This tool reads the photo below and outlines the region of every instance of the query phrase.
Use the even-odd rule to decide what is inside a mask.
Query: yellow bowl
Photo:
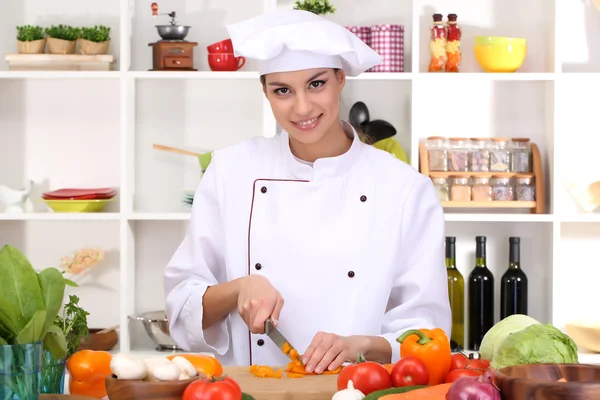
[[[58,212],[74,213],[93,212],[97,212],[102,210],[108,202],[117,200],[113,198],[111,199],[81,200],[64,200],[42,199],[53,211]]]
[[[500,37],[476,36],[474,50],[476,59],[485,72],[500,72],[504,73],[517,71],[522,65],[525,59],[527,51],[527,44],[526,39],[520,38]]]

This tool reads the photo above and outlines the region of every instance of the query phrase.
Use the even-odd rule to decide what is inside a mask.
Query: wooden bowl
[[[600,400],[600,366],[581,364],[528,364],[503,368],[494,372],[494,381],[500,390],[504,398],[512,400],[557,400],[561,399],[570,400]],[[563,377],[567,382],[557,382]]]
[[[87,341],[82,337],[78,350],[82,350],[86,349],[98,351],[109,351],[113,349],[118,342],[118,335],[115,329],[105,333],[97,334],[103,329],[89,329],[89,337]]]
[[[149,399],[172,400],[181,400],[184,392],[188,385],[201,377],[197,377],[185,380],[158,382],[150,382],[139,380],[123,380],[117,379],[115,375],[111,375],[106,378],[106,389],[109,400],[126,400]]]

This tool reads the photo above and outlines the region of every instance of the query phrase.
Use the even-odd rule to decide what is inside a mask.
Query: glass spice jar
[[[534,174],[525,173],[527,174],[518,174],[515,178],[515,184],[516,200],[521,201],[535,201],[535,189]]]
[[[484,202],[485,201],[493,201],[492,188],[489,176],[472,176],[472,201]]]
[[[531,162],[530,139],[526,138],[513,138],[510,145],[511,155],[511,165],[510,172],[531,172]]]
[[[469,175],[452,175],[452,184],[450,190],[451,194],[450,201],[471,201],[471,187],[469,184]]]
[[[467,172],[469,169],[468,154],[469,156],[469,147],[466,138],[449,138],[448,161],[448,170],[454,172]]]
[[[432,181],[437,194],[440,201],[449,201],[449,187],[448,180],[445,178],[432,178]]]
[[[510,168],[510,151],[508,146],[509,140],[505,138],[492,138],[491,140],[492,142],[490,146],[490,171],[495,172],[508,172]]]
[[[470,141],[470,170],[473,172],[489,172],[490,152],[488,146],[488,140],[484,138],[471,138]]]
[[[448,155],[445,138],[437,136],[428,137],[426,141],[426,146],[428,153],[428,165],[430,171],[448,171]]]
[[[493,201],[510,201],[514,200],[514,191],[511,182],[511,174],[498,174],[491,177],[493,178],[492,189]]]

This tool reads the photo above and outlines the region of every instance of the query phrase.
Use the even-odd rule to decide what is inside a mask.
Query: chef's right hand
[[[252,333],[257,334],[265,334],[265,322],[270,316],[276,326],[277,324],[284,301],[280,294],[265,277],[258,275],[251,275],[245,277],[241,285],[238,297],[238,312]]]

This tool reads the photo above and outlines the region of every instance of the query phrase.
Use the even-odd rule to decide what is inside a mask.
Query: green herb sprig
[[[303,10],[311,12],[317,14],[332,14],[336,12],[335,7],[327,0],[304,0],[302,1],[296,1],[294,9],[299,10]]]
[[[97,25],[93,27],[85,27],[81,28],[80,38],[83,39],[98,43],[104,42],[110,40],[110,28],[102,25]]]
[[[64,307],[62,316],[58,315],[55,319],[54,324],[59,327],[65,336],[67,345],[67,358],[71,355],[76,352],[80,345],[83,338],[87,341],[89,337],[89,332],[87,316],[91,314],[79,306],[79,298],[75,295],[69,295],[69,301]]]
[[[73,41],[79,38],[81,33],[81,29],[70,25],[58,24],[60,25],[53,25],[45,29],[46,35],[53,38],[65,40],[69,41]]]
[[[44,29],[40,26],[25,25],[16,27],[17,31],[17,40],[25,42],[31,41],[35,41],[39,40],[44,39],[45,35],[44,34]]]

